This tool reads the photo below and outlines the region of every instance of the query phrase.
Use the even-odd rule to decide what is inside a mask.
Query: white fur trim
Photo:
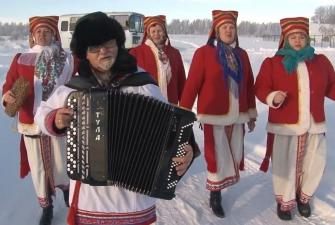
[[[167,88],[172,76],[171,68],[169,59],[168,58],[168,62],[164,64],[159,59],[158,52],[159,50],[158,49],[152,40],[148,39],[145,42],[146,45],[150,47],[151,51],[152,51],[155,58],[157,70],[157,77],[158,83],[163,95],[167,100],[168,98],[168,92]]]
[[[199,122],[202,123],[216,125],[230,125],[240,120],[245,121],[240,123],[244,123],[246,121],[248,121],[248,115],[241,115],[244,114],[239,112],[239,98],[235,97],[233,93],[229,92],[229,109],[227,114],[223,115],[218,115],[198,114],[197,117]],[[234,90],[234,85],[237,86],[237,85],[234,81],[229,78],[229,84],[230,90]]]
[[[18,128],[17,128],[19,133],[26,135],[36,135],[40,134],[41,131],[37,125],[38,124],[32,123],[34,124],[26,124],[19,122],[18,123]]]
[[[298,85],[299,91],[298,89],[299,103],[299,120],[301,128],[306,130],[311,127],[310,126],[310,97],[310,96],[309,73],[306,65],[303,61],[298,64],[297,71],[298,81]]]
[[[301,135],[307,132],[307,131],[312,134],[317,134],[324,133],[327,131],[326,124],[325,122],[317,123],[315,123],[313,118],[311,114],[310,115],[310,127],[308,128],[302,127],[304,126],[299,126],[299,124],[280,124],[268,123],[266,128],[268,132],[281,135]]]
[[[39,53],[43,51],[43,49],[44,49],[48,46],[35,45],[31,48],[30,48],[28,52],[31,53]]]
[[[320,123],[315,123],[313,116],[311,114],[311,124],[310,128],[308,132],[312,134],[318,134],[327,132],[327,129],[325,121]]]

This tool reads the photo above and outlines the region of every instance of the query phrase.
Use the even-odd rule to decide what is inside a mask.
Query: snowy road
[[[194,163],[177,188],[176,198],[170,201],[159,200],[157,204],[158,216],[157,225],[223,225],[291,225],[295,224],[318,225],[335,224],[335,180],[334,176],[335,166],[335,126],[335,103],[327,101],[328,147],[328,163],[324,177],[312,203],[313,215],[308,219],[303,218],[296,213],[292,222],[283,222],[278,219],[276,213],[276,207],[272,190],[271,174],[257,171],[265,149],[265,123],[267,118],[266,109],[263,104],[257,103],[259,115],[255,132],[246,135],[245,156],[247,170],[241,173],[241,181],[227,190],[223,192],[223,204],[226,214],[226,218],[222,219],[213,216],[208,205],[208,198],[209,194],[205,187],[206,176],[203,155],[196,159]],[[19,179],[18,160],[18,136],[11,132],[12,121],[0,111],[0,147],[0,175],[1,179],[0,204],[0,225],[29,225],[36,224],[40,215],[40,210],[35,197],[30,177],[23,180]],[[253,69],[256,75],[263,59],[274,54],[278,43],[268,42],[253,38],[240,38],[240,45],[247,49]],[[171,35],[172,45],[180,49],[187,72],[195,49],[206,42],[207,36]],[[26,46],[14,42],[4,44],[0,43],[0,81],[4,80],[4,75],[15,52]],[[64,206],[61,193],[58,191],[55,205],[53,225],[66,225],[65,221],[67,210]],[[201,148],[203,148],[203,136],[202,131],[198,129],[198,124],[194,124],[195,134]],[[335,49],[317,49],[326,54],[335,65]]]

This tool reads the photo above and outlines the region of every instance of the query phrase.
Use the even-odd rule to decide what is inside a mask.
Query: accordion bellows
[[[28,95],[29,91],[29,81],[22,77],[19,77],[14,83],[12,88],[11,91],[15,97],[16,99],[17,100],[13,103],[7,103],[6,107],[5,108],[5,112],[8,116],[13,117],[14,117],[21,107],[26,99]]]
[[[177,176],[175,168],[177,164],[172,161],[172,157],[185,155],[184,149],[188,142],[195,119],[194,113],[143,95],[122,92],[117,90],[104,90],[90,89],[90,91],[77,91],[70,94],[67,100],[68,107],[73,108],[74,116],[67,134],[67,173],[71,179],[78,180],[91,185],[114,185],[153,197],[165,199],[171,199],[175,196],[174,192],[177,184],[181,177]]]

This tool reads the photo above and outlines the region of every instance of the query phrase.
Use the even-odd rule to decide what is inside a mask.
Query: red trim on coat
[[[45,177],[45,184],[46,196],[55,195],[56,192],[55,187],[55,183],[53,173],[53,165],[51,153],[52,149],[51,141],[51,137],[46,135],[42,135],[39,137],[40,143],[40,150],[42,158],[43,165],[45,173],[44,175]],[[40,205],[43,207],[47,207],[52,203],[49,198],[46,198],[46,201],[42,203],[47,205]]]
[[[73,195],[70,208],[68,212],[67,221],[68,225],[76,225],[76,216],[78,209],[79,194],[80,190],[81,183],[80,181],[76,181]]]
[[[215,173],[217,170],[217,168],[215,156],[215,142],[213,132],[213,126],[208,124],[204,124],[204,148],[205,152],[204,153],[207,164],[207,170],[212,173]]]
[[[225,126],[224,128],[227,138],[229,146],[229,147],[234,164],[234,166],[236,173],[236,177],[239,177],[239,171],[242,165],[242,168],[244,168],[244,161],[243,163],[244,157],[244,147],[242,147],[242,157],[237,169],[236,165],[237,161],[235,158],[235,154],[234,156],[232,148],[231,143],[234,127],[234,124],[226,126]],[[243,131],[242,142],[244,142],[244,125],[243,127]]]
[[[260,168],[261,171],[266,172],[268,171],[270,160],[273,151],[274,135],[275,134],[269,133],[267,135],[267,144],[266,153],[261,165]]]
[[[239,166],[239,170],[242,171],[246,170],[245,169],[245,165],[244,158],[245,160],[244,153],[244,142],[245,132],[245,128],[244,124],[242,128],[243,130],[243,137],[242,141],[243,139],[243,144],[242,149],[243,147],[242,152],[242,156],[241,161]]]

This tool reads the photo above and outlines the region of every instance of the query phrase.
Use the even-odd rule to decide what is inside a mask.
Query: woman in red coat
[[[196,97],[198,97],[197,107],[198,119],[204,126],[205,156],[208,171],[207,180],[207,189],[210,190],[210,206],[217,217],[224,217],[224,212],[221,203],[221,190],[238,182],[240,178],[239,170],[243,169],[244,141],[244,123],[248,125],[250,132],[254,129],[257,114],[255,104],[255,97],[253,88],[254,82],[253,75],[248,56],[245,50],[241,49],[238,45],[236,29],[236,23],[238,12],[234,11],[227,11],[213,10],[213,23],[209,39],[207,44],[197,49],[193,57],[188,77],[184,89],[181,100],[180,105],[185,108],[192,109]]]
[[[310,200],[319,185],[326,163],[326,141],[325,137],[326,127],[325,123],[324,102],[325,96],[335,100],[335,73],[333,67],[327,58],[323,55],[314,54],[314,48],[310,47],[309,34],[309,19],[302,17],[281,19],[280,23],[282,31],[279,49],[273,57],[265,59],[256,80],[256,94],[258,99],[269,106],[267,149],[266,156],[260,169],[266,172],[271,156],[274,193],[276,197],[278,217],[283,220],[292,220],[291,212],[297,203],[299,213],[305,217],[311,216]]]
[[[66,167],[65,162],[66,156],[64,151],[65,147],[62,141],[61,137],[50,137],[42,133],[41,128],[34,121],[34,116],[42,101],[46,101],[54,90],[59,86],[64,84],[69,81],[74,70],[74,63],[72,55],[66,52],[61,48],[58,27],[58,16],[47,16],[43,17],[33,17],[29,19],[30,24],[30,47],[29,52],[23,53],[18,53],[14,58],[7,74],[5,82],[3,86],[2,102],[5,107],[9,104],[15,104],[18,100],[16,93],[11,91],[14,84],[18,79],[24,79],[29,82],[29,88],[28,95],[18,112],[18,132],[22,135],[20,148],[21,154],[21,177],[25,177],[30,170],[33,183],[38,200],[43,211],[40,221],[41,225],[51,224],[51,220],[53,216],[52,196],[56,193],[55,188],[57,187],[63,190],[65,202],[68,206],[69,186],[69,179],[66,174]]]
[[[168,36],[166,26],[166,18],[163,14],[158,16],[149,16],[144,18],[144,36],[141,45],[130,50],[130,53],[136,58],[138,66],[150,73],[157,82],[164,97],[171,103],[178,105],[182,93],[186,78],[182,59],[179,50],[171,46]],[[192,133],[190,140],[195,157],[200,156],[200,151],[193,134]],[[187,146],[187,150],[189,151],[192,149]]]
[[[186,78],[182,59],[179,51],[175,48],[171,46],[166,29],[166,17],[162,15],[157,16],[144,17],[144,36],[141,45],[130,50],[130,52],[137,60],[139,66],[151,74],[158,83],[163,95],[170,103],[177,104],[179,102]]]

